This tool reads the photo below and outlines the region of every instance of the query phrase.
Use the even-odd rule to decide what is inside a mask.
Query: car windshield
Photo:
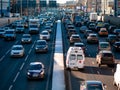
[[[79,40],[79,36],[73,36],[73,38],[78,38]]]
[[[77,60],[83,60],[83,56],[81,55],[77,55]]]
[[[30,38],[30,36],[26,36],[28,35],[24,36],[22,37],[24,38]]]
[[[9,34],[13,34],[15,32],[11,31],[7,31],[4,33]]]
[[[30,65],[29,70],[40,70],[42,67],[42,65],[38,64],[34,64],[36,65]]]
[[[114,56],[110,53],[104,53],[103,56],[106,57],[112,57]]]
[[[30,28],[37,28],[37,25],[30,25]]]
[[[46,42],[37,42],[37,45],[46,45]]]
[[[13,47],[12,50],[22,50],[24,48],[20,47]]]
[[[43,32],[40,34],[44,35],[48,35],[48,32]]]
[[[76,55],[75,54],[71,54],[70,56],[70,60],[75,60],[76,59]]]
[[[100,84],[91,84],[87,85],[87,90],[103,90],[102,85]]]
[[[101,44],[101,46],[100,44],[101,48],[105,48],[109,47],[109,44]]]

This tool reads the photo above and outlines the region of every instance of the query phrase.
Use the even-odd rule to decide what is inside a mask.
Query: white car
[[[85,57],[83,49],[80,47],[70,47],[68,50],[66,60],[66,68],[69,69],[79,69],[77,70],[81,69],[84,69],[85,63]]]
[[[114,78],[113,85],[115,85],[119,88],[116,90],[120,90],[120,64],[117,64],[116,70],[114,74]]]
[[[10,57],[23,57],[24,55],[24,47],[21,45],[13,45],[11,51],[10,55],[12,56]]]
[[[25,28],[24,29],[24,25],[22,24],[17,24],[16,28],[16,32],[19,33],[23,33]]]
[[[41,32],[40,35],[40,39],[43,40],[50,40],[50,33],[46,30],[45,30]]]

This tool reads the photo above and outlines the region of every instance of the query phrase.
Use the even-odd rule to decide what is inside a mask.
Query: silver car
[[[13,45],[11,51],[10,56],[13,57],[23,57],[24,55],[24,47],[21,45]]]
[[[32,38],[30,34],[23,34],[21,41],[21,43],[24,43],[22,44],[27,43],[32,43]]]

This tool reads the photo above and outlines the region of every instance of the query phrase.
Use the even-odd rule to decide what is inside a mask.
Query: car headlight
[[[27,71],[27,75],[30,75],[29,71],[28,73]]]

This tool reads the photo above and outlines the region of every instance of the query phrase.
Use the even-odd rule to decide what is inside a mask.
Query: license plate
[[[33,77],[37,77],[39,75],[37,74],[33,74]]]

